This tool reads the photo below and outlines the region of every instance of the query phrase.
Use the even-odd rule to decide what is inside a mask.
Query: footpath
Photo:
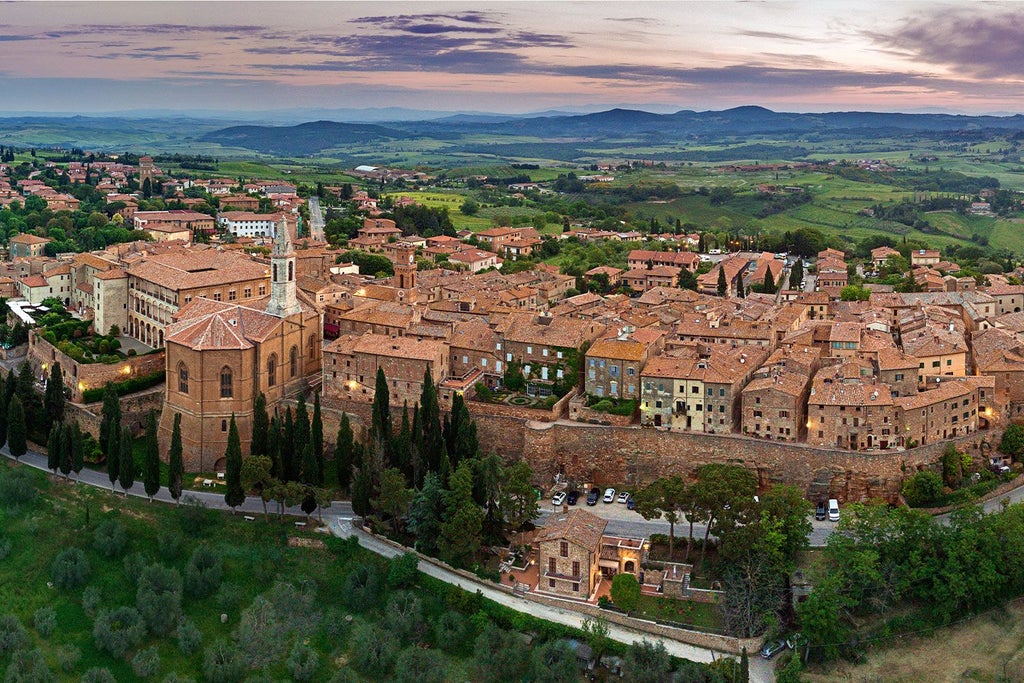
[[[418,569],[425,574],[470,592],[478,591],[485,597],[509,608],[547,620],[579,629],[587,615],[564,608],[523,600],[482,581],[468,578],[421,558]],[[382,540],[352,525],[352,505],[346,501],[337,501],[324,511],[323,520],[333,535],[344,538],[354,536],[364,548],[382,556],[390,558],[402,554],[405,549]],[[609,622],[609,636],[616,641],[627,644],[644,639],[662,644],[671,655],[697,662],[708,663],[727,655],[711,648],[704,648],[629,628],[622,625]],[[774,676],[772,663],[763,660],[754,652],[750,652],[750,680],[755,683],[772,683]],[[111,486],[106,473],[84,468],[77,476],[72,476],[70,480],[110,491]],[[193,496],[211,509],[230,510],[224,500],[223,492],[189,490],[181,495]],[[46,455],[31,450],[18,460],[21,464],[48,472]],[[261,500],[249,497],[236,510],[250,516],[262,515],[263,508]],[[142,484],[137,481],[126,493],[130,496],[149,499]],[[164,486],[152,499],[162,503],[175,504],[168,490]],[[289,516],[305,518],[305,514],[297,506],[285,510]],[[6,445],[0,449],[0,453],[14,461]],[[124,494],[119,485],[115,485],[114,492]]]

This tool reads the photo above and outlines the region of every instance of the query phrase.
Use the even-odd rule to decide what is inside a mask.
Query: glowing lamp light
[[[121,369],[122,374],[127,375],[131,374],[131,367],[127,365]]]
[[[78,385],[78,389],[80,392],[84,392],[86,388],[84,382],[79,381]]]
[[[46,363],[42,363],[41,367],[43,371],[49,370],[48,369],[48,364]]]

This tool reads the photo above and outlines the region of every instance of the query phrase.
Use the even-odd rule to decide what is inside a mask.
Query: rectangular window
[[[895,381],[901,381],[904,379],[904,375],[901,373],[897,373],[894,377]]]
[[[222,300],[222,293],[218,291],[214,293],[213,298],[214,300],[218,302]]]
[[[527,346],[526,348],[526,352],[528,355],[532,354],[532,346]]]
[[[952,365],[952,359],[947,359],[946,363],[948,367]]]
[[[572,566],[572,576],[576,577],[580,576],[580,561],[573,561]]]
[[[557,573],[556,559],[552,557],[553,558],[549,558],[548,572],[552,574]]]
[[[248,287],[243,290],[243,296],[247,299],[252,297],[252,287]]]
[[[542,351],[542,355],[543,357],[547,357],[549,354],[548,350],[547,348],[543,348]]]
[[[555,580],[550,578],[548,584],[549,588],[555,588]]]
[[[560,557],[568,557],[568,541],[560,541]]]
[[[753,411],[753,415],[755,418],[759,418],[762,417],[762,412],[758,410],[754,410],[756,411]]]
[[[265,284],[261,284],[260,286],[259,284],[258,292],[259,296],[265,296],[266,294],[266,286]]]
[[[228,295],[228,300],[231,301],[235,301],[237,298],[237,294],[236,290],[232,289],[230,289]]]
[[[940,361],[933,361],[932,363],[932,367],[935,368],[941,367],[940,366]]]
[[[573,583],[572,586],[572,590],[575,592],[579,592],[580,583]]]
[[[556,354],[556,358],[558,359],[562,359],[563,357],[563,352],[561,351],[557,351]]]

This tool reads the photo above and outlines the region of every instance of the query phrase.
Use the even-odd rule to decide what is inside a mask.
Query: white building
[[[229,211],[218,214],[218,224],[224,229],[236,236],[257,238],[264,237],[275,238],[277,222],[281,219],[280,214],[260,214],[244,211]]]

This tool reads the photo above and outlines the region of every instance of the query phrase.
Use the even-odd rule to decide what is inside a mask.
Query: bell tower
[[[395,255],[393,285],[400,290],[399,295],[404,302],[411,302],[415,297],[417,267],[415,259],[415,247],[407,243],[402,243],[396,246]]]
[[[295,256],[291,243],[283,213],[277,227],[271,259],[272,280],[270,301],[267,307],[267,312],[272,315],[283,318],[299,313],[301,309],[296,296],[295,267]]]

